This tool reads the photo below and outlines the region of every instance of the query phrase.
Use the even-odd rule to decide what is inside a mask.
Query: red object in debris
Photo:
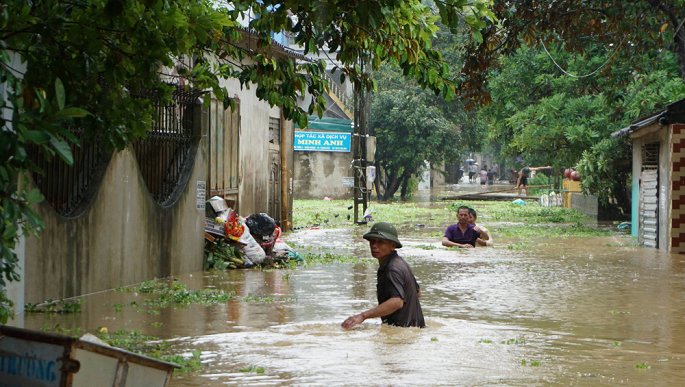
[[[225,224],[224,223],[225,234],[228,238],[236,241],[240,239],[244,231],[244,226],[241,222],[235,210],[233,210],[230,214]]]
[[[576,171],[573,171],[571,174],[571,179],[574,181],[579,181],[580,179],[580,173]]]
[[[573,171],[572,169],[568,168],[564,170],[564,177],[569,179],[571,178],[571,174]]]

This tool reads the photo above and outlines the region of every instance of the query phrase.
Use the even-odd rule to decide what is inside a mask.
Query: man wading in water
[[[396,249],[402,247],[395,227],[389,223],[380,222],[373,225],[369,232],[363,236],[369,243],[372,256],[378,260],[380,265],[377,272],[377,292],[378,306],[348,318],[340,325],[345,329],[350,329],[370,318],[381,317],[382,322],[386,324],[404,327],[426,327],[419,300],[419,286],[409,266],[404,259],[397,254]]]

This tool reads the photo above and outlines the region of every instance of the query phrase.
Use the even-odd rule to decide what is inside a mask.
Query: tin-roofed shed
[[[612,136],[630,136],[633,146],[632,169],[632,198],[631,233],[638,238],[639,243],[645,246],[657,248],[676,253],[685,253],[685,98],[666,106],[663,110],[637,120],[630,125],[613,133]]]

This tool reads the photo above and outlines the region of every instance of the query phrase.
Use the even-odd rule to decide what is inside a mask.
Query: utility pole
[[[366,222],[363,218],[364,214],[367,210],[371,189],[373,182],[367,183],[367,167],[369,163],[367,159],[367,146],[368,130],[367,126],[368,108],[368,93],[363,86],[355,86],[354,95],[354,122],[353,145],[353,159],[352,163],[354,175],[354,222],[357,224],[365,224]],[[364,71],[364,60],[362,56],[361,63],[362,74]]]

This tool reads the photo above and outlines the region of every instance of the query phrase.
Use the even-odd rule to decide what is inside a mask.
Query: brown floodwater
[[[563,238],[531,242],[528,249],[513,248],[511,241],[497,239],[496,247],[447,251],[434,236],[441,230],[415,229],[401,229],[402,254],[411,265],[422,287],[421,301],[428,327],[423,329],[382,326],[378,320],[370,320],[348,332],[339,327],[345,317],[375,305],[375,273],[378,263],[371,257],[363,263],[338,263],[300,267],[294,270],[240,270],[194,273],[178,278],[192,289],[217,288],[235,292],[238,297],[222,305],[168,308],[152,314],[134,306],[140,295],[128,292],[104,292],[85,297],[81,313],[69,315],[26,314],[13,324],[38,329],[94,330],[105,326],[110,332],[122,328],[169,339],[175,352],[188,356],[199,349],[204,369],[196,374],[175,374],[170,386],[275,385],[514,385],[685,385],[685,257],[632,246],[625,236],[582,238]],[[343,229],[305,229],[286,236],[292,245],[317,247],[322,251],[370,257],[362,236],[366,226]],[[251,367],[263,369],[263,373],[244,371]]]

